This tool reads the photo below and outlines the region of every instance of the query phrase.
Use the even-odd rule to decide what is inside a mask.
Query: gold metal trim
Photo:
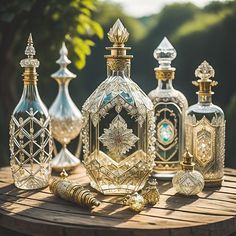
[[[154,69],[155,73],[156,79],[165,81],[168,80],[173,80],[175,77],[175,68],[172,67],[172,68],[166,70],[158,67],[159,68],[156,68]]]

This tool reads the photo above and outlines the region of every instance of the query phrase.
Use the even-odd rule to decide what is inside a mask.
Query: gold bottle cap
[[[60,177],[63,179],[67,179],[68,175],[68,174],[64,168],[63,169],[61,173],[60,172]]]
[[[30,33],[25,51],[25,55],[27,55],[27,58],[21,60],[20,63],[21,67],[25,68],[23,75],[24,79],[23,80],[25,85],[29,84],[34,85],[37,83],[37,79],[38,73],[37,75],[36,68],[40,66],[39,65],[40,63],[38,59],[34,58],[34,56],[36,53],[33,43],[32,34]]]
[[[127,62],[128,64],[130,63],[130,59],[134,57],[132,55],[128,55],[127,56],[126,51],[131,49],[131,47],[125,47],[125,43],[128,41],[129,35],[128,31],[127,30],[119,19],[117,19],[117,20],[113,26],[107,34],[110,41],[114,45],[111,47],[106,47],[106,49],[111,51],[111,55],[105,55],[105,58],[107,58],[107,62],[109,67],[113,70],[118,71],[124,70],[125,66],[126,68]]]
[[[195,76],[199,78],[201,78],[196,81],[192,81],[192,84],[199,87],[199,91],[197,92],[196,93],[201,96],[205,96],[214,94],[213,90],[212,92],[211,89],[212,87],[217,85],[218,83],[219,82],[209,79],[215,76],[215,71],[211,65],[206,61],[203,61],[198,67],[195,71]]]
[[[191,160],[193,160],[193,156],[187,149],[183,156],[183,162],[181,162],[182,169],[185,170],[194,170],[195,163]]]
[[[156,79],[161,80],[171,80],[175,78],[175,68],[173,67],[171,67],[171,61],[175,59],[177,54],[175,49],[166,37],[164,37],[160,44],[158,46],[154,51],[153,55],[156,60],[158,61],[159,65],[160,66],[154,69],[156,75]]]

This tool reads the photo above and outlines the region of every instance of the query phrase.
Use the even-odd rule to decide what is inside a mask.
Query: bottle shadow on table
[[[24,190],[16,188],[14,184],[10,184],[2,187],[0,187],[0,200],[1,202],[0,207],[6,206],[5,207],[9,206],[13,204],[19,200],[21,199],[19,198],[25,198],[29,197],[34,194],[38,192],[38,190]]]

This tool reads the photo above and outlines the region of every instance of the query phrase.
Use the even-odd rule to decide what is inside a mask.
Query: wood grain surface
[[[204,191],[197,196],[191,197],[184,197],[176,193],[172,186],[171,182],[159,182],[159,189],[161,196],[159,204],[152,207],[148,207],[138,214],[131,211],[125,206],[121,204],[122,197],[104,196],[95,192],[98,199],[102,201],[101,205],[91,210],[81,208],[74,204],[58,198],[51,194],[48,188],[35,191],[18,190],[13,184],[10,168],[0,168],[0,226],[21,233],[31,235],[54,236],[81,236],[85,235],[98,236],[155,236],[186,236],[190,235],[199,236],[216,236],[233,235],[236,231],[236,170],[230,169],[225,169],[225,179],[222,188],[205,188]],[[72,174],[70,178],[89,187],[89,181],[87,177],[83,166],[79,166]]]

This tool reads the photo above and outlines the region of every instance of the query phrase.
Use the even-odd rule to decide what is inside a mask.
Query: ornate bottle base
[[[144,184],[137,189],[137,186],[131,185],[121,185],[118,187],[114,185],[113,187],[110,185],[102,185],[102,190],[103,188],[102,192],[101,190],[92,180],[91,185],[91,187],[95,189],[105,195],[119,196],[123,196],[129,194],[131,194],[140,190],[144,187]]]
[[[93,188],[105,195],[125,195],[141,190],[144,186],[152,169],[153,165],[153,160],[146,160],[146,154],[142,150],[138,150],[118,163],[111,158],[105,153],[101,151],[96,151],[86,158],[86,162],[85,160],[84,163],[88,175],[90,179],[90,183]]]
[[[167,162],[163,162],[155,161],[156,166],[153,169],[152,176],[161,180],[172,180],[172,179],[175,175],[181,168],[180,163],[178,162],[173,162],[169,163]]]
[[[67,148],[63,147],[59,153],[52,159],[51,163],[52,169],[58,172],[61,172],[64,168],[66,171],[70,171],[72,170],[78,166],[80,162],[80,160],[70,152]]]
[[[205,187],[220,187],[221,186],[223,181],[224,181],[224,177],[223,177],[219,179],[205,180]]]
[[[48,186],[49,182],[50,175],[46,176],[43,173],[43,175],[39,172],[40,173],[30,176],[31,175],[24,177],[19,178],[21,177],[14,175],[14,183],[17,188],[25,190],[32,190],[37,189],[44,188]]]
[[[153,171],[152,174],[152,176],[158,179],[163,180],[170,180],[175,176],[176,172],[169,172],[171,173],[165,172],[159,172]]]

